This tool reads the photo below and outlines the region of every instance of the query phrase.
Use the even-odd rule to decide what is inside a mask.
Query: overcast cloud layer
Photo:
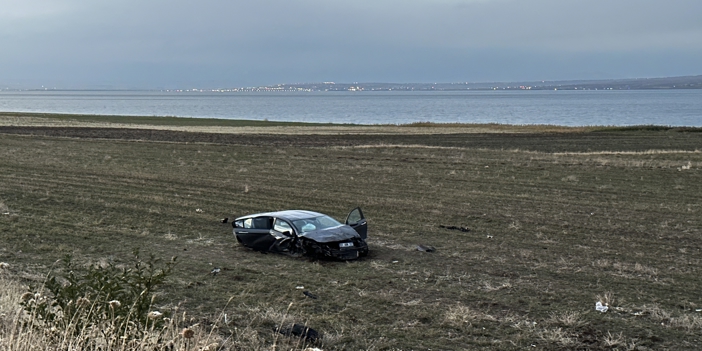
[[[461,82],[578,79],[673,76],[702,74],[702,0],[373,0],[338,1],[334,0],[204,0],[200,1],[164,0],[0,0],[0,86],[41,86],[67,88],[146,88],[233,87],[281,83],[334,81],[345,82]]]

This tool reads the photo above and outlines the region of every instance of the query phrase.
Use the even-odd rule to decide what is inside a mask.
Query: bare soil
[[[233,134],[177,131],[154,129],[119,128],[63,127],[0,126],[0,133],[26,135],[97,139],[154,141],[182,143],[207,143],[233,145],[311,147],[343,147],[373,145],[380,146],[414,146],[418,145],[438,147],[461,148],[480,148],[551,152],[585,152],[614,151],[681,150],[694,151],[702,148],[702,133],[691,133],[675,131],[661,132],[600,132],[578,133],[472,133],[430,134],[298,134],[275,134],[262,132],[249,134]]]
[[[306,323],[322,334],[322,350],[436,350],[475,349],[606,350],[699,349],[702,332],[702,169],[702,132],[650,128],[561,133],[468,133],[296,135],[269,133],[241,134],[185,132],[152,129],[3,126],[0,135],[0,261],[10,263],[9,275],[39,285],[56,261],[68,253],[81,262],[123,262],[135,247],[164,259],[178,255],[179,265],[154,306],[165,313],[184,310],[209,327],[225,312],[230,323],[216,331],[239,338],[244,329],[249,337],[272,346],[277,336],[271,330],[282,323]],[[257,253],[240,247],[221,218],[258,212],[297,208],[321,211],[341,220],[355,206],[361,206],[369,221],[369,257],[354,262],[328,262]],[[611,308],[604,314],[594,309],[598,300]],[[435,247],[434,253],[417,250],[418,245]],[[309,291],[319,299],[309,299],[301,291]],[[222,269],[216,276],[210,273],[215,266]]]

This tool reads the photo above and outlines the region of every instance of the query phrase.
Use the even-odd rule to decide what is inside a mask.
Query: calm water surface
[[[702,90],[647,90],[643,91],[492,91],[438,92],[323,92],[301,93],[267,92],[238,93],[156,92],[89,92],[42,91],[0,92],[0,111],[13,112],[40,112],[109,115],[170,116],[209,118],[366,124],[399,124],[415,122],[533,124],[544,124],[574,126],[597,125],[641,125],[702,126]]]

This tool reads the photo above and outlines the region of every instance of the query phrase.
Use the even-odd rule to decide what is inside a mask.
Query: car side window
[[[276,219],[274,223],[274,227],[273,228],[274,230],[282,233],[288,231],[292,233],[292,229],[290,225],[286,222],[280,219]]]
[[[253,228],[253,220],[252,218],[248,218],[243,221],[243,228],[247,228],[248,229]]]
[[[256,229],[271,229],[272,219],[269,217],[256,217],[258,218],[253,218],[253,228]]]
[[[244,221],[240,220],[234,222],[234,227],[240,228],[244,228]]]
[[[355,224],[359,222],[363,219],[363,216],[361,211],[358,207],[349,213],[349,214],[345,223],[350,225]]]

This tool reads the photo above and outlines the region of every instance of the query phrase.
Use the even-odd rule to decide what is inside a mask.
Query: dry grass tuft
[[[580,327],[588,324],[588,322],[582,319],[582,313],[574,311],[566,311],[564,312],[560,312],[552,313],[547,322],[547,323],[571,328],[576,327]]]
[[[444,319],[447,324],[458,327],[469,325],[477,321],[496,321],[497,318],[481,311],[477,311],[467,306],[458,303],[457,305],[449,307],[447,311],[444,314]]]
[[[575,346],[578,342],[576,338],[566,331],[561,328],[555,328],[551,329],[545,329],[538,333],[540,339],[549,343],[553,343],[558,345],[562,347],[571,347]]]
[[[0,351],[37,351],[51,349],[67,349],[77,351],[102,349],[115,351],[178,350],[186,351],[263,350],[302,350],[309,345],[303,339],[286,337],[272,332],[264,333],[252,324],[238,324],[226,319],[226,314],[221,313],[212,323],[189,317],[187,313],[179,313],[177,309],[164,318],[162,313],[155,311],[149,314],[153,322],[144,332],[125,335],[115,328],[114,322],[108,317],[98,326],[81,330],[62,331],[54,327],[49,327],[36,315],[26,312],[20,305],[27,289],[5,274],[0,274]],[[250,310],[276,326],[285,324],[295,318],[289,314],[289,310],[259,309]],[[329,341],[342,339],[341,334],[332,334]],[[156,320],[163,320],[162,326],[156,326]],[[90,318],[86,314],[76,318]],[[86,306],[86,311],[90,311],[90,306]],[[30,298],[36,297],[32,293]]]
[[[603,304],[601,305],[612,307],[615,305],[616,298],[613,292],[608,291],[600,295],[597,295],[597,300]]]
[[[85,301],[86,305],[83,313],[78,313],[64,331],[50,325],[35,314],[24,310],[20,304],[24,299],[41,298],[34,294],[28,297],[26,288],[4,273],[0,278],[0,349],[6,351],[28,351],[52,349],[89,350],[101,349],[106,350],[152,350],[156,349],[195,350],[214,349],[212,345],[227,342],[222,336],[195,325],[189,327],[192,334],[187,340],[179,331],[190,322],[184,313],[181,318],[164,318],[165,323],[158,328],[154,321],[143,333],[125,334],[116,328],[115,320],[108,317],[95,327],[76,330],[70,326],[80,324],[75,318],[92,319],[90,302],[86,299],[79,299],[78,303]],[[162,313],[154,311],[152,315],[160,319]]]
[[[624,345],[626,341],[625,336],[624,338],[623,333],[612,334],[609,330],[602,340],[603,344],[609,348],[613,348]]]
[[[685,314],[671,319],[670,324],[673,327],[683,329],[690,334],[694,334],[699,335],[702,330],[702,317],[699,313],[693,315],[689,314]]]
[[[563,178],[560,180],[567,182],[576,182],[578,181],[578,177],[575,175],[570,175],[568,176]]]

